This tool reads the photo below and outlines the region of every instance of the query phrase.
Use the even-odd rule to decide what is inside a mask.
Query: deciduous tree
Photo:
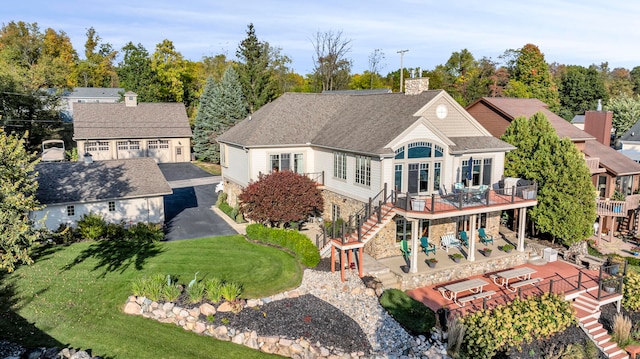
[[[604,109],[613,112],[612,124],[615,131],[616,137],[619,137],[632,127],[636,122],[640,120],[640,95],[636,95],[632,96],[625,93],[612,98],[604,105]]]
[[[4,130],[0,129],[0,175],[0,268],[12,272],[17,264],[21,262],[27,264],[32,262],[28,250],[34,241],[38,239],[39,233],[34,227],[28,216],[29,212],[42,208],[35,197],[38,185],[34,178],[34,167],[37,162],[36,155],[25,150],[24,138],[13,135],[7,135]]]
[[[161,101],[159,88],[160,84],[156,73],[152,67],[152,62],[149,54],[142,44],[135,45],[129,41],[121,50],[123,57],[116,70],[120,81],[119,86],[125,89],[125,91],[132,91],[136,93],[140,102],[157,102]]]
[[[81,60],[78,64],[76,71],[77,82],[79,86],[88,87],[115,87],[119,84],[114,64],[117,53],[109,43],[101,43],[102,40],[93,27],[90,27],[86,33],[87,39],[85,43],[85,59]]]
[[[518,148],[506,154],[504,176],[523,178],[534,181],[539,185],[538,204],[529,212],[531,220],[536,224],[537,229],[555,239],[560,238],[567,244],[586,238],[592,233],[592,225],[596,217],[594,194],[595,189],[591,182],[590,174],[582,155],[569,139],[560,139],[544,114],[538,113],[529,118],[521,117],[514,119],[501,138]]]
[[[317,32],[312,40],[314,51],[313,61],[314,63],[314,73],[318,81],[321,85],[323,91],[328,91],[346,89],[350,78],[351,64],[351,60],[346,58],[351,49],[351,40],[343,37],[342,31],[331,31]]]
[[[260,223],[278,227],[286,223],[303,221],[318,209],[323,208],[323,199],[320,191],[312,180],[305,176],[289,171],[280,171],[260,176],[258,181],[250,183],[239,196],[242,211],[245,217]]]
[[[607,100],[607,94],[604,83],[598,74],[596,68],[592,66],[588,68],[575,65],[568,65],[560,74],[559,81],[559,95],[561,107],[560,114],[567,120],[571,120],[575,115],[582,114],[587,110],[595,110],[598,99]]]

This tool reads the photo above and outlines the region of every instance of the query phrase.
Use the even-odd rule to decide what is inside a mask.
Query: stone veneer
[[[227,195],[227,202],[231,207],[235,207],[238,202],[238,198],[242,191],[245,188],[237,184],[226,179],[224,179],[224,191]]]
[[[340,209],[340,217],[346,221],[349,219],[349,216],[354,214],[361,210],[366,203],[358,201],[346,196],[330,191],[326,189],[322,189],[322,195],[324,200],[323,217],[325,221],[331,221],[332,207],[333,204],[337,205]]]
[[[491,272],[502,269],[521,265],[526,263],[529,256],[529,251],[517,252],[516,254],[504,256],[494,259],[485,261],[463,262],[452,267],[444,268],[440,270],[438,268],[430,269],[425,272],[417,273],[398,274],[402,290],[408,290],[440,283],[449,282]]]

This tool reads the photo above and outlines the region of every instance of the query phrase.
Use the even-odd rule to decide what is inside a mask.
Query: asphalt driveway
[[[215,189],[216,184],[221,180],[220,176],[214,176],[190,163],[177,163],[175,164],[159,164],[160,169],[173,189],[173,194],[164,197],[165,215],[165,239],[169,241],[174,240],[190,239],[211,236],[238,234],[235,230],[230,226],[211,209],[217,200]]]

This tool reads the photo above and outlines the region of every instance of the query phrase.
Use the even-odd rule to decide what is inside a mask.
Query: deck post
[[[577,289],[579,290],[581,286],[582,278],[582,271],[579,271],[578,276],[578,282],[576,290]]]
[[[550,279],[549,284],[549,293],[553,293],[553,279]]]
[[[336,249],[334,245],[332,243],[331,248],[331,272],[334,273],[335,271],[335,249]]]
[[[382,202],[386,203],[387,197],[387,183],[385,182],[383,186],[383,197]]]
[[[363,247],[360,247],[358,250],[358,263],[359,277],[362,278],[363,276]]]
[[[411,234],[412,238],[411,242],[412,248],[411,246],[410,267],[410,273],[418,273],[418,253],[420,252],[418,247],[419,227],[418,229],[420,223],[418,219],[414,219],[416,220],[412,220]]]
[[[435,213],[435,194],[432,194],[431,197],[432,197],[431,200],[431,212],[432,214]]]
[[[343,249],[341,249],[340,252],[340,261],[341,277],[341,281],[344,282],[345,280],[345,275],[344,260],[344,256],[345,254]]]
[[[528,208],[524,207],[519,210],[519,211],[518,236],[518,240],[517,251],[522,252],[523,252],[525,248],[524,243],[525,232],[526,220],[526,213],[527,209]]]

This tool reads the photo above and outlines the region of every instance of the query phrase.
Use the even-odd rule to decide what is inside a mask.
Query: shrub
[[[111,223],[107,224],[105,235],[107,239],[112,240],[120,240],[125,239],[126,235],[126,231],[123,225],[124,224],[120,224]]]
[[[216,303],[220,301],[222,297],[221,290],[223,282],[217,278],[210,278],[205,281],[205,298],[210,301]]]
[[[422,303],[410,297],[403,291],[395,289],[388,289],[383,292],[379,299],[380,303],[398,323],[413,335],[425,335],[429,336],[431,329],[435,326],[436,320],[435,313],[429,308]]]
[[[629,310],[636,311],[640,310],[640,274],[633,271],[629,271],[626,275],[624,279],[622,304]]]
[[[60,244],[66,244],[76,242],[78,239],[77,233],[73,227],[64,224],[60,224],[57,230],[51,233],[51,238],[55,243]]]
[[[151,223],[141,222],[130,226],[126,233],[126,238],[131,241],[142,243],[152,243],[160,241],[164,238],[164,233],[161,225]]]
[[[291,250],[302,264],[308,267],[315,267],[320,261],[320,255],[318,250],[314,243],[305,235],[296,231],[277,228],[268,228],[260,224],[250,224],[246,229],[247,237],[253,240],[261,242],[274,244],[287,249]]]
[[[106,228],[107,224],[103,217],[97,214],[90,213],[82,216],[80,220],[78,221],[77,230],[81,236],[85,239],[94,240],[101,238],[106,232]]]
[[[220,207],[221,202],[222,203],[226,203],[228,197],[227,193],[223,192],[220,192],[216,201],[216,206]]]
[[[190,303],[197,303],[203,300],[204,299],[205,291],[205,286],[203,282],[201,281],[197,281],[192,284],[192,285],[187,287],[186,290],[187,296],[188,298]]]
[[[226,282],[224,283],[223,283],[220,289],[220,293],[223,298],[227,301],[231,302],[239,298],[239,297],[242,293],[242,286],[236,283],[232,282]]]
[[[466,328],[463,349],[469,357],[486,358],[494,357],[496,351],[510,347],[518,347],[522,344],[564,330],[570,325],[575,323],[574,311],[569,302],[564,300],[560,295],[546,293],[541,296],[534,296],[524,300],[516,298],[513,302],[504,305],[500,305],[491,310],[481,310],[461,318]]]

